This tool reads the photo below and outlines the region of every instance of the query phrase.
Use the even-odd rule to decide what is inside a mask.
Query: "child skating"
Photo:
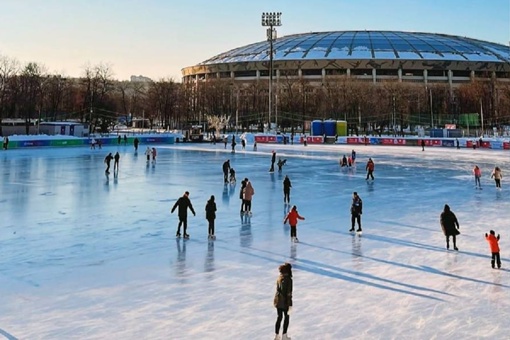
[[[217,211],[214,194],[212,195],[208,201],[205,208],[206,214],[206,218],[209,224],[208,227],[208,238],[213,240],[216,239],[215,233],[214,231],[215,227],[216,209]]]
[[[299,215],[296,204],[294,205],[291,210],[287,215],[284,221],[284,225],[288,220],[290,227],[291,232],[290,234],[292,243],[293,242],[298,243],[299,241],[297,237],[297,227],[298,219],[303,220],[305,220],[305,218]]]
[[[500,267],[501,269],[500,251],[499,244],[500,237],[499,233],[496,237],[494,230],[490,230],[489,234],[485,233],[485,237],[489,244],[492,257],[491,262],[492,269],[493,268],[495,268],[496,263],[499,270]]]

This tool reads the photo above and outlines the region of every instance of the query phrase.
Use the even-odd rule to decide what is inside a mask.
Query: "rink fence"
[[[58,139],[48,139],[13,140],[9,140],[8,148],[18,148],[41,147],[71,147],[90,146],[92,142],[92,138],[80,138]],[[173,144],[177,141],[175,136],[164,136],[160,137],[150,136],[137,136],[133,137],[128,137],[126,143],[122,137],[120,144],[118,141],[118,137],[102,137],[94,138],[97,144],[100,140],[102,146],[121,145],[127,144],[133,146],[135,137],[139,139],[140,145],[149,144]]]

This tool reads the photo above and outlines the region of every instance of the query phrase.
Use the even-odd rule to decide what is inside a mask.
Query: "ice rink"
[[[294,340],[325,339],[507,339],[510,333],[510,231],[510,190],[505,177],[510,168],[510,151],[434,148],[356,145],[357,167],[350,169],[339,168],[339,158],[354,148],[348,145],[259,145],[256,152],[250,146],[233,154],[221,144],[158,145],[158,163],[146,163],[143,144],[136,155],[132,146],[113,146],[94,151],[86,148],[24,149],[1,151],[0,244],[0,339],[273,339],[276,312],[272,304],[279,265],[287,261],[293,264],[294,302],[288,335]],[[291,201],[306,219],[298,224],[299,245],[290,243],[289,226],[282,223],[287,209],[283,203],[282,180],[287,174],[292,182]],[[459,251],[447,250],[438,218],[446,202],[460,221]],[[187,189],[197,215],[188,214],[190,240],[176,239],[177,213],[169,214],[174,203]],[[362,237],[349,233],[351,195],[356,190],[363,200]],[[250,179],[255,190],[251,217],[240,217],[239,185],[244,176]],[[499,234],[503,268],[499,270],[490,267],[490,251],[483,234],[493,229]],[[204,207],[211,194],[217,198],[216,241],[208,241]],[[119,176],[105,176],[103,160],[109,151],[121,155]],[[229,158],[237,173],[238,184],[223,186],[222,163]],[[288,161],[282,172],[268,173],[272,149]],[[503,169],[502,190],[497,190],[489,175],[496,164]],[[370,156],[375,162],[375,182],[365,182],[365,163]],[[482,169],[482,190],[475,189],[472,168],[477,163]]]

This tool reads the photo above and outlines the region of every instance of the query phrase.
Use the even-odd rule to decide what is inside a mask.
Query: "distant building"
[[[140,75],[138,76],[133,75],[130,77],[130,81],[133,82],[142,82],[147,83],[152,82],[152,80],[151,78]]]

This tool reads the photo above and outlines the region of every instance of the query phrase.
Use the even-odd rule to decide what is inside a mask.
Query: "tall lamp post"
[[[270,44],[269,59],[269,100],[268,123],[268,130],[272,129],[271,128],[272,98],[272,91],[273,69],[273,42],[277,37],[275,26],[281,26],[281,12],[262,12],[262,26],[267,27],[267,39]]]

